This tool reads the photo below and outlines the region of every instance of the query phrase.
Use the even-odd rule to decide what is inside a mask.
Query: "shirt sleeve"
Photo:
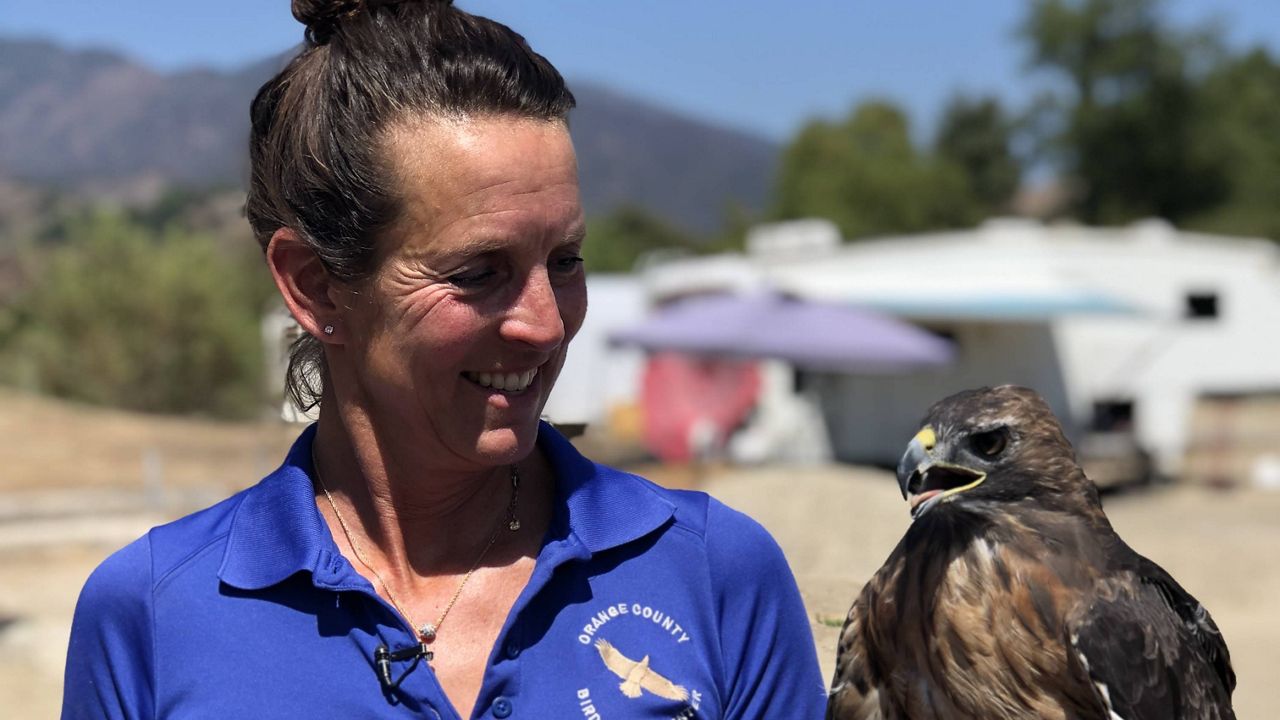
[[[813,636],[796,582],[780,548],[763,527],[744,515],[712,499],[708,508],[707,543],[711,577],[718,607],[726,692],[725,720],[754,720],[760,718],[793,718],[797,720],[823,720],[826,707],[826,689],[820,673]]]
[[[67,656],[62,713],[63,720],[99,719],[103,718],[139,720],[154,717],[153,670],[153,630],[151,553],[148,538],[144,537],[111,556],[92,573],[81,593],[75,610]]]

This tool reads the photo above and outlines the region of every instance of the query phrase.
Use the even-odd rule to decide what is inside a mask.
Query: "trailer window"
[[[1092,430],[1099,432],[1118,432],[1132,429],[1134,417],[1134,404],[1133,400],[1109,399],[1095,401],[1093,407]]]
[[[1186,294],[1185,317],[1189,319],[1212,319],[1218,317],[1218,293],[1206,292],[1193,292]]]

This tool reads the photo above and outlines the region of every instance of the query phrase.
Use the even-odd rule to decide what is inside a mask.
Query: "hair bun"
[[[360,13],[373,11],[382,6],[398,5],[416,1],[414,0],[291,0],[292,13],[297,20],[307,26],[307,37],[313,44],[320,45],[327,43],[341,22]],[[424,5],[451,6],[454,0],[416,0]]]
[[[366,0],[292,0],[291,7],[292,13],[297,20],[307,26],[307,36],[314,44],[323,44],[327,42],[342,19],[355,15],[363,11],[366,6]]]

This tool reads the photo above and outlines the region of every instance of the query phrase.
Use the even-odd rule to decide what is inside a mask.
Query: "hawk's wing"
[[[677,685],[650,669],[640,680],[640,686],[651,693],[660,697],[671,700],[682,702],[687,700],[689,696],[688,692],[683,686]]]
[[[1067,626],[1079,671],[1087,674],[1105,707],[1115,716],[1126,718],[1202,718],[1206,720],[1234,720],[1230,697],[1236,683],[1225,641],[1207,611],[1156,564],[1139,556],[1136,570],[1098,582],[1095,598]]]
[[[598,639],[595,645],[606,667],[619,677],[625,680],[638,663],[626,657],[607,641],[603,639]]]
[[[836,663],[836,669],[829,695],[827,714],[828,720],[879,720],[882,716],[878,689],[872,685],[868,668],[868,659],[863,630],[872,587],[880,578],[878,573],[864,588],[850,610],[840,635]]]

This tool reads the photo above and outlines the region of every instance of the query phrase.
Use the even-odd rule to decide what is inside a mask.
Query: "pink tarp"
[[[650,452],[666,462],[685,462],[700,456],[718,453],[731,432],[744,422],[755,405],[760,389],[760,374],[755,362],[723,359],[700,359],[676,353],[658,353],[649,358],[643,377],[642,395],[644,441]]]

